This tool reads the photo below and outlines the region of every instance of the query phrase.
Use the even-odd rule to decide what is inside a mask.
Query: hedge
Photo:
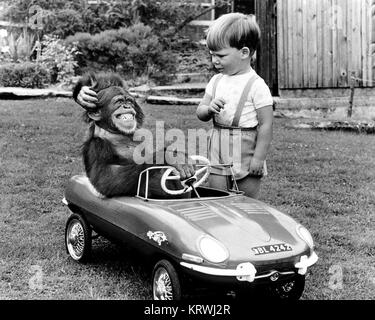
[[[50,74],[48,70],[43,66],[41,64],[29,62],[22,63],[11,63],[5,64],[0,66],[0,86],[7,87],[13,87],[36,88],[44,88],[49,84],[50,80]]]

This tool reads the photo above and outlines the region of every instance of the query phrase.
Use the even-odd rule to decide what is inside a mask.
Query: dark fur
[[[108,197],[127,195],[132,196],[136,194],[137,190],[139,174],[146,168],[152,166],[147,164],[141,165],[134,162],[133,158],[125,158],[118,155],[112,145],[108,140],[93,136],[95,126],[91,125],[87,139],[84,143],[82,149],[83,160],[86,173],[94,187],[102,194]],[[110,86],[120,86],[124,88],[124,84],[120,77],[112,74],[87,74],[80,79],[74,89],[73,96],[75,101],[82,86],[92,86],[93,90],[97,92]],[[163,171],[153,171],[150,176],[149,187],[149,196],[161,198],[168,197],[161,189],[160,180]],[[136,118],[139,127],[142,125],[144,117],[143,111],[132,96],[130,94],[126,99],[132,100],[134,109],[137,113]],[[177,189],[181,188],[176,181],[173,181],[167,186],[173,189]],[[156,153],[153,154],[153,162],[156,166],[156,159],[160,159]],[[144,195],[144,181],[141,186],[141,195]],[[163,153],[162,158],[164,159],[165,151],[159,151]],[[103,105],[95,109],[102,108],[107,107]],[[93,122],[88,116],[86,120]],[[86,116],[89,111],[86,111]]]

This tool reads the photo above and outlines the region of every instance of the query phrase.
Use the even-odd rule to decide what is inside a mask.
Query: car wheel
[[[305,282],[305,275],[296,275],[291,279],[283,281],[280,281],[280,283],[276,283],[272,285],[269,289],[271,294],[271,297],[278,300],[297,300],[301,297],[304,290]]]
[[[92,242],[91,238],[92,230],[91,228],[82,215],[74,213],[69,218],[66,224],[65,235],[65,243],[67,251],[74,260],[81,262],[87,261],[90,255],[91,251],[91,246]]]
[[[181,300],[181,287],[179,278],[177,272],[173,266],[169,261],[165,260],[160,260],[155,266],[153,270],[152,279],[152,284],[153,300]]]

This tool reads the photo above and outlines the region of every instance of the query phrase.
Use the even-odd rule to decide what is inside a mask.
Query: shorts
[[[213,174],[224,175],[231,175],[229,165],[232,164],[233,173],[236,180],[241,180],[250,174],[250,163],[255,151],[257,136],[257,128],[249,128],[244,129],[219,127],[220,126],[214,126],[210,136],[208,148],[208,156],[211,163],[211,171]],[[264,162],[264,172],[263,176],[267,175],[267,171],[266,162]],[[216,165],[221,164],[227,165],[226,168],[221,166]]]

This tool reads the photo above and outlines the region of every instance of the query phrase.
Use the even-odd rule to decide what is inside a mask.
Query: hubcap
[[[153,290],[153,296],[155,300],[173,300],[173,292],[172,283],[168,273],[165,269],[161,267],[156,272],[154,277]]]
[[[278,280],[280,275],[278,272],[275,272],[272,276],[271,274],[270,280],[273,281],[273,282]]]
[[[294,282],[292,281],[293,282],[289,282],[283,285],[282,288],[283,292],[288,293],[291,291],[292,291],[292,290],[294,286]]]
[[[70,255],[76,260],[80,259],[82,257],[84,249],[84,232],[83,227],[79,221],[72,221],[68,229],[67,238],[67,247]]]

